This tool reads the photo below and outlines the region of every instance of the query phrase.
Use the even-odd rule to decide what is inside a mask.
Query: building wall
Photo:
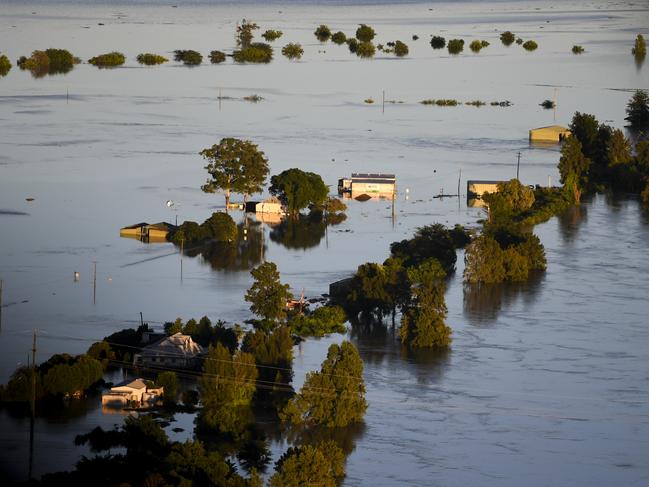
[[[393,194],[395,189],[394,184],[374,183],[364,183],[354,182],[352,185],[352,192],[356,194],[367,193]]]
[[[571,134],[569,130],[563,131],[555,129],[547,128],[543,128],[541,129],[536,129],[530,130],[529,136],[530,140],[535,141],[546,141],[559,142]]]

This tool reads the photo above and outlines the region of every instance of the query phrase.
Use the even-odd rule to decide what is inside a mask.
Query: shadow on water
[[[521,298],[524,304],[529,305],[535,301],[545,278],[545,272],[531,272],[528,280],[524,282],[509,282],[494,284],[464,284],[463,314],[471,325],[478,326],[491,325],[496,321],[501,310],[510,306]]]
[[[320,216],[305,215],[301,215],[296,219],[284,219],[277,225],[273,227],[270,233],[270,239],[274,242],[279,244],[289,249],[306,250],[318,246],[322,240],[326,235],[327,227],[339,224],[346,218],[345,215],[334,215],[329,217],[329,219],[324,219]]]

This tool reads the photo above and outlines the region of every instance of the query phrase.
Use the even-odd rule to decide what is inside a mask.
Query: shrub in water
[[[136,59],[137,59],[138,63],[146,65],[155,65],[162,64],[168,61],[168,59],[162,56],[157,54],[147,53],[143,53],[138,55]]]
[[[478,53],[482,48],[483,47],[481,41],[477,40],[475,40],[471,42],[469,46],[472,52]]]
[[[374,45],[370,42],[360,42],[357,47],[356,54],[358,57],[365,58],[370,58],[375,55],[376,49]]]
[[[0,55],[0,76],[6,76],[6,75],[10,70],[12,66],[11,62],[10,61],[6,55]]]
[[[280,38],[283,34],[283,32],[279,30],[266,30],[262,35],[263,38],[267,41],[271,42]]]
[[[223,52],[216,50],[214,50],[210,52],[210,60],[212,64],[218,64],[223,62],[226,60],[226,56]]]
[[[582,46],[578,45],[574,45],[572,48],[572,53],[576,54],[580,54],[584,52],[584,48]]]
[[[303,55],[304,51],[301,45],[297,43],[290,43],[282,48],[282,54],[290,60],[296,59],[300,59]]]
[[[94,57],[88,60],[89,63],[98,67],[113,67],[122,65],[125,61],[125,55],[119,52],[109,52],[111,53],[102,54]]]
[[[314,34],[320,42],[326,42],[327,40],[331,38],[331,31],[328,26],[324,25],[320,25],[314,32]]]
[[[245,63],[245,62],[256,63],[268,63],[272,60],[273,50],[270,45],[263,43],[253,43],[248,47],[234,52],[233,57],[236,62]]]
[[[347,42],[349,50],[352,53],[356,53],[358,49],[359,43],[356,38],[348,38],[346,42]]]
[[[458,54],[463,51],[464,41],[463,39],[453,39],[448,41],[447,49],[450,54]]]
[[[356,38],[361,42],[369,42],[373,40],[375,36],[375,32],[373,28],[365,24],[361,24],[359,28],[356,31]]]
[[[500,35],[500,39],[502,43],[506,46],[510,46],[516,39],[514,34],[510,31],[505,31]]]
[[[342,31],[338,31],[332,35],[331,40],[335,43],[339,45],[340,45],[346,42],[347,38],[345,34]]]
[[[529,40],[522,44],[522,47],[528,51],[533,51],[537,49],[538,45],[535,41],[531,40]]]
[[[409,50],[408,46],[404,43],[398,40],[396,40],[394,48],[394,52],[397,57],[403,57],[409,54]]]
[[[415,34],[415,35],[412,36],[412,40],[415,41],[417,41],[419,38],[419,36]]]
[[[555,104],[554,101],[547,99],[546,99],[539,105],[546,109],[551,109],[555,108]]]
[[[640,34],[638,34],[635,43],[634,47],[632,49],[632,53],[638,58],[644,58],[646,55],[646,43],[644,37]]]
[[[196,51],[190,50],[175,50],[174,53],[174,59],[187,65],[193,66],[201,64],[203,59],[202,55]]]
[[[430,44],[433,49],[441,49],[445,47],[446,43],[446,41],[444,37],[438,36],[433,36],[431,39]]]

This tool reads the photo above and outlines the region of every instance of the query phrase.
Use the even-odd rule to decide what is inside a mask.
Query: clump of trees
[[[403,343],[413,348],[448,347],[451,342],[451,329],[446,325],[445,320],[447,313],[444,296],[446,288],[444,279],[446,274],[439,261],[433,258],[425,261],[415,267],[408,269],[407,273],[411,288],[411,298],[404,307],[399,332],[400,338]]]
[[[304,49],[302,47],[299,43],[289,43],[282,48],[282,54],[290,60],[300,59],[304,53]]]
[[[186,221],[181,224],[176,231],[169,233],[167,238],[171,241],[179,245],[183,242],[190,244],[200,243],[208,241],[217,242],[232,242],[237,239],[238,231],[237,226],[233,219],[227,213],[221,212],[215,212],[206,220],[200,225],[192,221]]]
[[[351,342],[345,341],[341,345],[333,344],[329,347],[327,357],[322,364],[320,371],[308,373],[302,388],[296,396],[290,400],[280,415],[281,419],[294,425],[337,427],[345,427],[353,423],[358,423],[362,421],[367,405],[365,398],[365,387],[363,377],[363,363],[358,351]]]
[[[393,49],[394,50],[394,54],[398,57],[402,57],[407,56],[409,52],[409,48],[406,44],[399,40],[397,40]]]
[[[64,49],[57,49],[51,48],[43,51],[39,50],[33,51],[30,57],[21,56],[16,63],[21,70],[29,70],[34,78],[39,78],[49,74],[64,74],[73,69],[74,65],[80,63],[79,59],[75,57],[68,51]]]
[[[581,54],[585,52],[584,48],[580,45],[573,45],[572,49],[572,53],[575,54]]]
[[[344,310],[338,306],[320,306],[312,312],[307,312],[293,316],[289,319],[289,325],[292,333],[300,337],[321,337],[333,333],[344,333],[346,330],[344,324],[347,320]]]
[[[225,61],[226,59],[226,54],[223,52],[218,50],[214,50],[210,52],[210,62],[213,64],[219,64]]]
[[[200,65],[203,60],[203,56],[199,52],[192,50],[174,50],[174,60],[180,62],[188,66],[193,66]]]
[[[248,46],[233,52],[233,58],[235,62],[244,63],[269,63],[273,57],[273,49],[269,44],[257,42],[256,43],[252,43]]]
[[[487,104],[483,101],[479,100],[471,100],[473,101],[468,101],[464,103],[465,105],[470,106],[480,107],[485,105]]]
[[[510,31],[506,31],[502,33],[501,32],[500,39],[503,45],[508,46],[509,46],[515,42],[516,38],[514,34]]]
[[[218,191],[224,191],[226,209],[230,202],[230,196],[232,192],[243,194],[245,199],[250,195],[261,191],[269,172],[267,159],[263,151],[259,150],[257,145],[250,141],[233,138],[223,138],[219,143],[200,152],[200,155],[209,162],[205,168],[211,176],[201,188],[205,193],[214,193]]]
[[[11,69],[12,65],[9,59],[6,55],[0,55],[0,76],[6,76]]]
[[[637,131],[649,129],[649,94],[643,90],[636,90],[629,101],[626,109],[627,117],[624,118],[629,122],[629,128]]]
[[[157,54],[149,53],[142,53],[137,56],[136,60],[141,64],[146,65],[156,65],[163,64],[169,60],[163,56]]]
[[[237,25],[235,35],[235,39],[238,46],[244,49],[250,46],[254,37],[254,31],[259,29],[259,27],[256,23],[243,19],[241,23]]]
[[[178,381],[176,373],[172,371],[164,371],[157,374],[156,385],[163,388],[163,399],[166,405],[175,405],[177,401]]]
[[[362,43],[367,42],[371,42],[374,38],[376,34],[373,28],[365,24],[360,24],[356,31],[356,38]]]
[[[266,41],[271,42],[276,40],[283,36],[283,32],[279,30],[270,30],[270,29],[265,31],[262,35],[262,36]]]
[[[98,55],[88,60],[88,63],[98,67],[114,67],[123,65],[125,61],[125,55],[119,52],[114,51],[112,52]]]
[[[533,51],[537,49],[538,48],[538,44],[534,41],[533,40],[529,40],[525,42],[522,45],[523,48],[528,51]]]
[[[430,44],[433,49],[443,49],[446,45],[446,41],[444,37],[438,36],[433,36],[430,41]]]
[[[545,109],[554,109],[556,105],[554,101],[549,99],[545,99],[542,103],[539,104]]]
[[[462,39],[452,39],[448,41],[447,47],[449,54],[455,55],[460,53],[463,51],[464,45],[464,40]]]
[[[269,480],[270,487],[298,487],[310,485],[315,486],[332,487],[340,485],[345,475],[345,456],[343,451],[335,442],[330,440],[313,445],[306,445],[289,448],[276,463],[276,472]]]
[[[326,201],[328,193],[328,189],[319,175],[311,172],[305,172],[297,168],[291,168],[271,177],[269,192],[278,198],[286,207],[289,215],[294,218],[298,216],[301,210],[312,205],[319,205]]]
[[[358,40],[355,38],[348,38],[346,41],[349,51],[353,54],[357,52],[359,44]]]
[[[347,40],[347,38],[344,32],[340,31],[334,33],[331,37],[332,42],[339,45],[344,44]]]
[[[422,100],[420,103],[424,105],[450,106],[457,106],[461,104],[458,100],[452,99],[425,99],[427,100]]]
[[[207,316],[203,316],[198,322],[193,318],[184,323],[180,317],[173,322],[166,322],[164,325],[164,330],[167,335],[171,335],[180,333],[191,336],[194,341],[205,347],[212,345],[220,344],[232,352],[237,349],[238,341],[238,330],[236,325],[234,328],[226,327],[224,322],[218,321],[213,324]]]
[[[323,24],[318,27],[314,32],[315,37],[321,42],[325,42],[331,38],[332,34],[330,29],[328,26]]]
[[[638,34],[636,38],[634,46],[632,49],[632,53],[636,58],[641,60],[645,58],[646,54],[646,42],[644,38],[641,34]]]

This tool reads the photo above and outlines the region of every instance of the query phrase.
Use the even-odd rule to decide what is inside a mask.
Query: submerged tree
[[[328,26],[324,25],[320,25],[314,32],[314,34],[320,42],[326,42],[330,38],[332,34],[330,29]]]
[[[359,28],[356,31],[356,38],[362,43],[367,42],[371,42],[374,38],[376,34],[373,28],[365,24],[360,24]]]
[[[268,328],[273,328],[278,321],[282,321],[286,319],[287,303],[293,297],[289,290],[289,285],[280,283],[280,275],[275,264],[271,262],[265,262],[251,271],[254,282],[246,294],[245,300],[251,303],[250,310],[256,315],[261,317]]]
[[[341,448],[333,441],[328,441],[313,445],[307,445],[289,448],[276,463],[276,472],[270,479],[269,483],[270,487],[301,487],[305,486],[336,487],[341,483],[345,475],[345,455]]]
[[[445,323],[447,312],[444,295],[446,289],[444,281],[446,274],[439,262],[435,259],[429,259],[416,267],[408,270],[408,276],[412,286],[413,299],[403,312],[399,334],[403,343],[413,348],[446,347],[451,344],[451,329]]]
[[[290,60],[296,59],[300,59],[304,53],[304,50],[300,44],[296,43],[289,43],[282,48],[282,54]]]
[[[627,105],[626,112],[628,116],[624,118],[629,122],[630,127],[635,130],[643,130],[649,127],[649,94],[643,90],[636,90]]]
[[[510,31],[506,31],[502,33],[501,32],[500,38],[501,42],[506,46],[509,46],[515,42],[516,38],[514,34]]]
[[[340,345],[332,344],[328,350],[327,358],[323,363],[320,371],[308,373],[304,384],[299,393],[289,402],[284,410],[280,415],[282,419],[296,425],[312,426],[321,425],[329,427],[345,427],[352,423],[357,423],[362,421],[367,405],[364,397],[365,393],[365,387],[363,377],[363,363],[357,349],[349,341],[345,341]]]
[[[258,146],[247,140],[242,140],[234,138],[223,138],[219,144],[203,150],[199,154],[209,162],[205,168],[212,177],[200,188],[207,193],[224,192],[226,209],[229,205],[231,192],[244,194],[244,201],[250,195],[261,191],[269,171],[268,162],[263,151],[258,150]]]
[[[571,137],[562,145],[559,165],[560,179],[566,190],[571,193],[576,204],[580,202],[581,194],[588,182],[588,173],[591,163],[590,159],[587,158],[582,151],[582,145],[577,137]]]
[[[638,59],[643,59],[646,55],[646,42],[644,38],[641,34],[638,34],[636,38],[634,46],[632,49],[632,54]]]
[[[317,205],[321,204],[326,200],[328,193],[328,189],[319,175],[311,172],[305,172],[296,168],[291,168],[271,177],[271,185],[269,189],[270,193],[278,197],[287,208],[289,215],[293,217],[297,217],[301,209],[308,207],[310,205]]]
[[[244,18],[241,23],[242,24],[237,24],[236,31],[236,39],[237,45],[244,49],[250,46],[251,42],[254,37],[253,31],[259,29],[259,27],[256,23],[248,21]]]

